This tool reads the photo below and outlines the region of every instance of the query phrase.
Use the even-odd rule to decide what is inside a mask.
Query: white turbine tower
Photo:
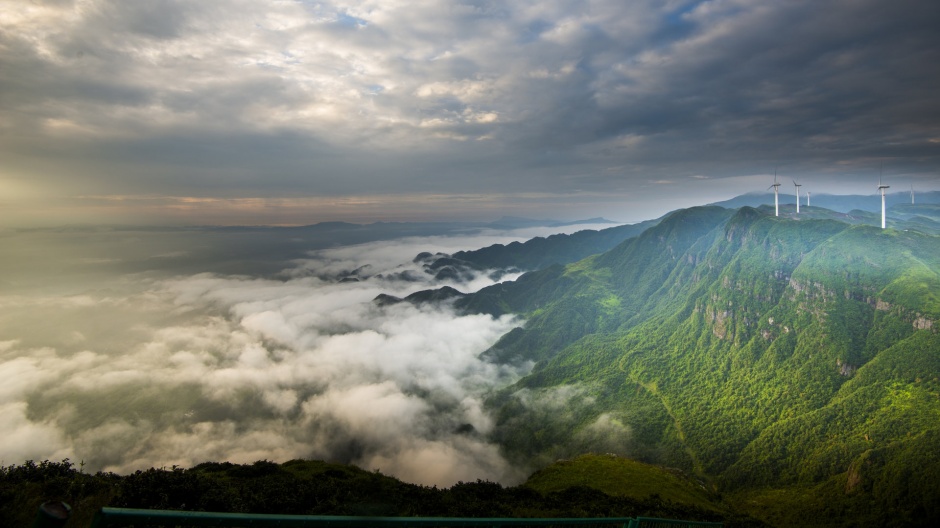
[[[885,196],[885,190],[890,186],[882,184],[881,177],[880,175],[879,180],[879,185],[878,189],[881,193],[882,208],[881,213],[882,211],[882,226],[881,224],[882,229],[886,229],[886,219]]]
[[[911,183],[911,204],[913,205],[915,204],[914,191],[913,186]]]
[[[801,184],[796,183],[794,179],[793,181],[796,191],[796,213],[799,214],[800,210],[800,204],[799,187],[801,187]]]
[[[808,190],[806,194],[807,196],[807,206],[808,208],[811,204],[810,202],[811,198],[811,192],[809,191]]]
[[[775,197],[775,216],[779,216],[779,210],[778,191],[781,184],[777,182],[776,170],[775,168],[774,179],[774,183],[767,189],[773,188]]]

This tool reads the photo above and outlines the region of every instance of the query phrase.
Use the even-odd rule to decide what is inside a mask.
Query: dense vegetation
[[[295,460],[280,464],[260,460],[253,464],[207,463],[191,468],[150,469],[123,476],[110,473],[85,474],[68,461],[33,463],[0,468],[0,517],[4,526],[29,526],[43,500],[62,500],[73,506],[73,517],[66,526],[89,526],[94,512],[103,506],[196,511],[268,513],[308,515],[345,515],[483,517],[604,517],[647,516],[702,520],[725,520],[729,526],[759,526],[758,522],[728,510],[684,478],[654,467],[645,467],[604,457],[589,457],[557,468],[547,468],[532,485],[506,487],[490,482],[459,483],[446,489],[408,484],[376,472],[368,472],[352,466],[315,461]],[[611,475],[607,485],[601,489],[579,476],[583,468],[602,463]],[[632,491],[609,483],[642,478],[648,484]],[[620,475],[625,464],[629,464],[628,474]]]
[[[798,219],[776,218],[765,209],[704,207],[674,212],[655,227],[607,252],[563,267],[552,267],[459,299],[458,305],[470,311],[523,313],[527,325],[506,335],[488,354],[498,361],[537,360],[533,373],[489,400],[499,419],[495,437],[518,462],[539,464],[585,451],[613,452],[690,471],[727,496],[735,496],[767,520],[786,524],[800,517],[819,524],[917,524],[940,518],[940,458],[940,275],[940,238],[912,230],[880,229],[818,208]]]

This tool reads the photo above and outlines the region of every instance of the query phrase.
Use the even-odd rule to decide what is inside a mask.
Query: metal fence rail
[[[648,518],[476,518],[381,517],[319,516],[193,512],[158,510],[145,510],[105,507],[97,513],[90,528],[105,528],[153,526],[193,527],[202,526],[231,527],[324,528],[512,528],[533,527],[612,528],[677,528],[722,527],[721,523]]]
[[[685,528],[708,527],[723,527],[723,523],[719,522],[692,521],[642,517],[638,517],[632,521],[633,523],[627,528]]]

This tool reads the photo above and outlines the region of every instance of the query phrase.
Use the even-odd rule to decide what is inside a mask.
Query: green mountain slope
[[[496,315],[508,312],[527,314],[526,332],[512,331],[498,342],[490,352],[491,356],[501,361],[520,360],[537,360],[552,356],[559,349],[588,334],[613,331],[642,320],[653,311],[648,305],[666,302],[667,298],[654,295],[675,267],[676,260],[731,215],[732,211],[717,207],[703,207],[678,211],[668,215],[659,225],[623,242],[607,253],[591,257],[563,268],[556,266],[525,275],[515,282],[497,284],[458,301],[457,306],[467,311],[490,313]]]
[[[649,499],[654,494],[662,499],[676,503],[693,505],[704,510],[720,512],[725,510],[714,494],[709,492],[702,484],[677,471],[641,463],[631,459],[608,455],[587,454],[568,460],[559,461],[532,474],[524,485],[543,494],[562,491],[577,486],[590,487],[611,496],[628,497],[639,500]]]
[[[810,490],[828,500],[814,512],[815,523],[868,522],[895,524],[936,518],[940,494],[938,452],[940,442],[940,237],[826,219],[826,213],[796,220],[766,215],[766,210],[707,207],[675,212],[656,226],[602,255],[530,275],[512,285],[500,285],[459,300],[464,309],[513,311],[527,315],[527,325],[505,336],[488,354],[501,360],[526,359],[537,362],[531,374],[489,400],[498,415],[494,435],[516,459],[537,464],[587,451],[616,453],[688,470],[721,491],[742,494],[769,489],[783,494],[774,502],[789,511],[797,506],[783,498]],[[771,506],[761,510],[767,519],[786,519]]]

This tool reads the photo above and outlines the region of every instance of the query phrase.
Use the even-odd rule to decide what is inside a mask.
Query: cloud
[[[560,197],[575,192],[626,192],[632,182],[706,175],[715,179],[764,171],[782,159],[801,175],[848,180],[847,172],[886,160],[898,172],[925,181],[937,171],[937,72],[922,65],[937,62],[936,5],[928,2],[831,2],[822,10],[812,2],[516,2],[506,5],[430,2],[418,7],[406,3],[256,2],[137,5],[103,1],[33,5],[26,10],[7,2],[0,35],[7,81],[0,85],[2,147],[11,182],[30,177],[31,185],[54,194],[204,196],[220,199],[432,194],[443,195],[521,193],[537,190]],[[663,197],[664,190],[646,189],[644,201]]]
[[[512,408],[512,417],[506,421],[494,424],[494,436],[500,439],[505,446],[508,456],[518,464],[525,464],[535,468],[549,464],[555,460],[573,457],[586,452],[611,453],[628,456],[634,451],[633,432],[626,416],[620,416],[610,413],[595,414],[594,408],[596,390],[591,390],[587,383],[579,383],[545,388],[523,388],[512,393],[502,404]],[[532,452],[542,453],[534,460]]]
[[[53,424],[46,422],[38,422],[31,420],[27,417],[26,402],[16,402],[14,403],[0,404],[0,421],[6,428],[6,432],[0,440],[0,450],[3,454],[3,461],[7,464],[19,464],[26,460],[48,459],[57,460],[74,457],[74,452],[64,439],[59,429]]]
[[[0,351],[2,359],[0,363],[0,375],[5,381],[0,393],[0,422],[4,427],[5,433],[0,440],[0,458],[9,463],[19,463],[26,459],[47,458],[59,459],[71,456],[73,452],[58,428],[51,421],[30,419],[27,404],[25,400],[29,392],[51,380],[53,376],[47,369],[49,362],[54,356],[54,352],[47,349],[35,350],[27,357],[19,357],[18,352],[18,342],[14,340],[0,342]]]
[[[478,355],[521,321],[511,316],[458,315],[448,304],[375,306],[371,301],[379,292],[402,296],[424,288],[448,285],[466,290],[493,284],[484,273],[467,283],[437,282],[410,260],[418,251],[472,248],[485,234],[456,239],[423,237],[317,251],[274,279],[206,273],[145,280],[129,276],[107,295],[94,288],[78,296],[21,296],[0,299],[4,306],[31,300],[24,312],[0,319],[0,372],[9,382],[0,391],[0,420],[6,432],[0,454],[8,464],[30,459],[67,457],[83,460],[89,470],[131,471],[152,466],[190,465],[209,460],[248,462],[260,459],[318,458],[356,464],[424,484],[450,485],[459,480],[487,479],[513,483],[524,476],[488,437],[494,426],[481,401],[489,391],[516,381],[530,366],[503,366],[483,361]],[[378,273],[357,282],[337,282],[336,272],[368,264]],[[402,280],[392,271],[414,270],[412,280]],[[55,333],[43,332],[54,321]]]

